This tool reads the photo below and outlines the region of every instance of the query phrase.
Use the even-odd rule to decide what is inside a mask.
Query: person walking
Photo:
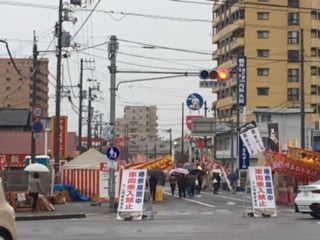
[[[179,194],[179,195],[180,200],[183,196],[184,199],[186,196],[186,179],[184,175],[183,174],[179,174],[178,178],[177,179],[178,190]]]
[[[196,176],[197,178],[196,177],[197,181],[198,185],[197,183],[197,189],[196,190],[197,194],[201,194],[202,186],[202,182],[203,182],[201,174],[199,174]]]
[[[176,187],[176,177],[174,175],[170,175],[169,178],[169,182],[171,191],[171,195],[174,196]]]
[[[156,200],[156,190],[158,181],[157,180],[154,176],[150,176],[149,180],[150,194],[152,198],[153,202],[157,201]]]
[[[37,172],[35,172],[29,182],[29,186],[28,190],[29,194],[32,198],[32,209],[31,211],[33,212],[37,210],[37,208],[39,196],[40,192],[42,195],[44,192],[42,185],[39,178],[39,173]]]
[[[194,197],[195,193],[195,185],[196,179],[194,175],[192,175],[188,174],[186,177],[186,191],[189,197]]]
[[[213,194],[218,194],[218,193],[220,186],[221,182],[221,178],[219,173],[215,173],[213,176]]]
[[[232,188],[232,192],[234,195],[237,191],[239,177],[237,172],[239,171],[237,171],[232,173],[228,176],[228,178],[230,181]]]

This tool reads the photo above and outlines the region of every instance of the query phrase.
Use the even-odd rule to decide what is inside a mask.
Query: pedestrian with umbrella
[[[177,177],[177,181],[179,196],[180,200],[183,196],[184,199],[186,196],[186,178],[184,174],[178,174]]]
[[[42,193],[43,195],[44,191],[42,185],[39,179],[39,174],[38,172],[34,172],[33,174],[33,178],[31,178],[29,182],[29,186],[28,190],[29,194],[32,198],[33,199],[32,204],[32,210],[30,211],[34,212],[37,208],[38,201],[39,195],[39,193]]]
[[[169,177],[169,181],[171,193],[172,196],[174,196],[176,187],[176,176],[173,174],[172,173]]]

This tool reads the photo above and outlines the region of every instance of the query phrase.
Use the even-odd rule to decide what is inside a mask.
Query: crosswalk
[[[155,204],[155,216],[195,216],[199,217],[212,216],[217,216],[234,214],[239,215],[246,215],[247,212],[252,212],[252,206],[251,195],[246,193],[239,193],[233,194],[229,192],[221,192],[217,195],[213,195],[213,193],[207,191],[195,196],[192,198],[184,198],[180,200],[183,201],[194,204],[187,209],[182,210],[180,209],[168,209],[162,206],[159,210]],[[280,207],[277,211],[282,214],[294,214],[294,209],[289,207]],[[164,194],[166,195],[165,200],[171,199],[173,205],[175,201],[172,198],[169,189],[164,189]],[[179,199],[176,197],[178,201]]]

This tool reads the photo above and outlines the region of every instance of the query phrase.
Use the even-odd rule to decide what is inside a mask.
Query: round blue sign
[[[33,132],[38,133],[42,132],[43,130],[43,125],[41,121],[35,121],[34,123],[33,121],[32,128]]]
[[[120,155],[120,151],[117,147],[113,146],[111,146],[111,147],[107,149],[106,154],[107,158],[108,158],[113,161],[117,160],[118,159]]]
[[[201,109],[201,106],[202,108],[204,102],[202,96],[200,94],[196,93],[194,93],[190,94],[187,98],[187,101],[186,102],[189,109],[193,110],[197,110]]]

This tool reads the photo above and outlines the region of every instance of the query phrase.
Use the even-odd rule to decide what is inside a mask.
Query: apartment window
[[[257,15],[257,19],[260,20],[268,20],[269,18],[269,12],[258,12]]]
[[[299,101],[299,88],[288,88],[288,93],[287,98],[288,96],[288,101]]]
[[[317,74],[317,67],[315,66],[311,66],[311,74],[312,76],[316,76]]]
[[[313,20],[319,20],[320,18],[320,12],[315,10],[311,11],[311,16]]]
[[[288,34],[288,44],[298,44],[299,42],[299,32],[297,31],[289,31]]]
[[[267,49],[258,49],[257,52],[257,56],[260,57],[269,57],[269,50]]]
[[[288,13],[288,25],[291,26],[295,25],[299,25],[299,13]]]
[[[257,34],[258,39],[268,39],[269,37],[269,31],[258,31]]]
[[[291,63],[298,63],[299,61],[299,51],[297,50],[289,50],[288,53],[288,62]]]
[[[311,87],[310,91],[311,95],[317,95],[317,86],[315,85],[311,85]]]
[[[6,90],[10,90],[11,88],[12,87],[8,86],[7,85]]]
[[[316,47],[312,47],[314,48],[311,48],[311,57],[317,57],[317,54],[318,52]]]
[[[269,0],[258,0],[258,2],[269,2]]]
[[[10,78],[6,78],[6,81],[9,82],[12,80]]]
[[[288,0],[288,7],[295,8],[299,8],[300,4],[299,3],[300,0]]]
[[[320,38],[320,33],[318,29],[311,29],[311,37],[314,38]]]
[[[272,120],[271,115],[272,114],[262,114],[261,117],[261,122],[271,122],[271,118]]]
[[[260,76],[269,76],[269,69],[267,68],[258,68],[257,71],[257,75]]]
[[[299,69],[288,69],[288,82],[299,82]]]
[[[257,95],[260,96],[268,96],[269,94],[269,88],[261,87],[263,88],[257,88]]]

